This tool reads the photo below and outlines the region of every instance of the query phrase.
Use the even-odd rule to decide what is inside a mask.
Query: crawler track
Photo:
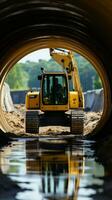
[[[72,134],[77,135],[83,135],[84,129],[84,113],[82,109],[75,109],[71,111],[71,125],[70,129]]]
[[[38,111],[26,111],[25,122],[25,132],[28,133],[38,133],[39,131],[39,120]]]

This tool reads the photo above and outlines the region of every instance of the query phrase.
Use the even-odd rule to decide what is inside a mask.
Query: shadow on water
[[[10,146],[4,147],[0,152],[0,199],[5,200],[70,200],[75,200],[108,199],[112,199],[112,192],[110,192],[112,187],[110,184],[111,182],[111,177],[106,176],[107,173],[104,166],[98,162],[96,162],[96,158],[94,155],[94,151],[92,148],[93,142],[76,138],[76,139],[68,142],[54,139],[47,141],[41,140],[39,141],[31,139],[21,139],[17,141],[12,142]],[[106,193],[109,191],[109,194]]]

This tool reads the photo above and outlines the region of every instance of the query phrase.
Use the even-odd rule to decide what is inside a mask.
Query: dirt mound
[[[87,112],[86,114],[85,112],[84,126],[84,134],[87,134],[91,132],[96,126],[101,118],[102,114],[102,112]]]
[[[14,135],[17,136],[32,136],[36,134],[26,134],[24,131],[24,116],[25,110],[24,105],[16,105],[15,107],[15,111],[13,112],[4,112],[6,119],[11,127],[12,127],[12,133],[16,134]],[[96,126],[101,117],[102,113],[100,112],[87,112],[85,113],[84,122],[84,134],[87,134],[91,132]],[[46,127],[41,127],[39,131],[39,135],[56,135],[61,133],[65,134],[69,134],[67,133],[70,132],[70,128],[69,127],[55,126],[48,126]]]

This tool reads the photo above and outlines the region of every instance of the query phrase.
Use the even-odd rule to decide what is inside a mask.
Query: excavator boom
[[[68,51],[61,49],[58,48],[56,49],[51,48],[50,50],[50,54],[55,61],[61,65],[62,65],[63,69],[65,69],[67,71],[68,77],[71,77],[73,81],[73,87],[77,92],[78,90],[79,95],[79,99],[80,107],[83,107],[83,100],[84,102],[83,98],[82,89],[79,76],[78,68],[77,63],[74,56],[72,51]]]

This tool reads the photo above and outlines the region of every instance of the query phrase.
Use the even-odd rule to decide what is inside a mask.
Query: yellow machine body
[[[39,109],[40,103],[39,92],[37,91],[29,91],[26,96],[26,102],[25,100],[26,108],[27,109]]]
[[[33,91],[33,92],[31,91],[27,93],[26,98],[26,109],[40,109],[42,111],[68,111],[70,109],[79,108],[79,99],[78,92],[76,91],[68,91],[68,99],[67,104],[63,105],[48,105],[43,104],[42,97],[42,83],[41,86],[40,92],[38,91]],[[46,73],[49,74],[57,75],[57,73],[57,72],[52,72],[54,73]],[[65,73],[58,73],[58,74],[63,75]],[[46,100],[46,104],[47,104],[47,98]],[[67,80],[67,77],[66,78]]]
[[[76,91],[70,91],[69,94],[69,109],[72,109],[79,108],[79,99],[78,92]]]
[[[79,106],[78,92],[72,91],[74,92],[69,92],[68,99],[69,97],[68,103],[65,105],[44,105],[41,100],[41,96],[38,91],[36,94],[35,92],[28,92],[26,96],[26,109],[40,109],[42,111],[68,111],[70,109],[78,108]]]

